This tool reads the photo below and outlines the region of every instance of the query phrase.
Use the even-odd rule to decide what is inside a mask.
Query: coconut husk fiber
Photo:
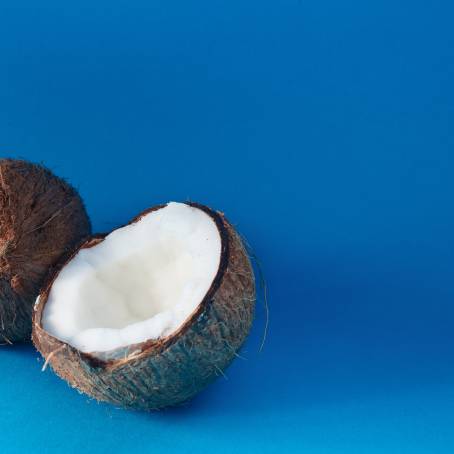
[[[50,269],[63,255],[73,249],[84,238],[91,233],[90,223],[83,204],[76,190],[63,180],[57,177],[44,167],[21,160],[1,159],[0,164],[0,343],[9,344],[31,340],[32,314],[33,304]]]

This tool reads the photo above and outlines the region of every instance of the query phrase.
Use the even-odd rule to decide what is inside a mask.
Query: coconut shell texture
[[[178,331],[165,338],[153,340],[104,353],[83,353],[52,336],[43,329],[41,323],[42,315],[55,275],[44,289],[36,306],[34,315],[33,338],[34,344],[57,374],[72,386],[100,401],[108,402],[118,406],[146,410],[153,410],[182,403],[191,398],[217,377],[221,375],[237,354],[251,327],[255,304],[255,281],[250,261],[239,236],[223,215],[200,205],[191,204],[208,213],[216,222],[222,238],[221,262],[218,273],[203,301]],[[90,247],[103,239],[95,238],[81,247]],[[137,217],[133,223],[150,210]]]
[[[33,305],[50,267],[56,263],[64,253],[70,250],[90,233],[90,223],[83,204],[77,192],[63,180],[55,176],[48,170],[38,165],[21,160],[1,159],[0,164],[0,343],[7,344],[31,340],[32,316]]]

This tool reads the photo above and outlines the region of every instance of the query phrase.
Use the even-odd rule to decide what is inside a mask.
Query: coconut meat
[[[146,214],[139,221],[114,231],[105,237],[104,241],[90,248],[81,249],[59,273],[53,284],[42,315],[42,327],[50,334],[84,352],[103,352],[152,339],[162,338],[176,331],[199,305],[208,291],[219,269],[221,253],[221,236],[214,220],[202,210],[183,203],[171,202],[164,207]]]

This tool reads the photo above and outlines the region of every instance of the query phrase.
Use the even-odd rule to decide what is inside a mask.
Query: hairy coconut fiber
[[[50,290],[58,272],[52,277],[44,288],[35,307],[33,329],[33,340],[37,348],[59,376],[67,381],[74,387],[101,401],[124,407],[151,410],[182,403],[188,400],[219,376],[237,354],[249,331],[253,318],[255,302],[255,285],[251,264],[239,236],[223,215],[200,205],[190,204],[208,213],[215,221],[221,236],[222,246],[220,265],[211,287],[201,303],[177,331],[166,337],[137,344],[102,353],[84,353],[52,336],[42,328],[42,315]],[[81,246],[83,248],[92,247],[103,239],[94,238]],[[135,222],[152,210],[147,210],[131,222]]]
[[[90,223],[79,195],[72,187],[43,167],[20,160],[0,159],[0,343],[9,344],[20,341],[27,341],[31,340],[32,312],[33,305],[50,267],[56,263],[64,253],[70,250],[90,233]]]

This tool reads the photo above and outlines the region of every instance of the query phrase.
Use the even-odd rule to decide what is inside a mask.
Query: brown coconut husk
[[[21,160],[1,159],[0,164],[0,343],[10,344],[21,341],[31,341],[32,311],[33,305],[49,269],[66,253],[90,233],[90,223],[83,204],[76,190],[63,180],[57,177],[44,167]]]
[[[52,275],[43,290],[34,311],[33,334],[34,344],[57,374],[72,386],[98,400],[129,408],[152,410],[182,403],[191,398],[217,377],[221,375],[234,358],[249,332],[254,314],[255,298],[255,286],[252,268],[248,256],[239,236],[222,214],[200,205],[191,203],[191,205],[203,210],[213,218],[218,227],[222,241],[220,267],[211,287],[198,307],[181,327],[169,336],[105,352],[83,353],[49,334],[42,328],[42,315],[53,283],[58,275],[58,271]],[[102,241],[105,234],[85,242],[80,248],[92,247]],[[144,215],[160,206],[144,212],[131,222],[136,222]],[[65,263],[75,256],[76,251]]]

